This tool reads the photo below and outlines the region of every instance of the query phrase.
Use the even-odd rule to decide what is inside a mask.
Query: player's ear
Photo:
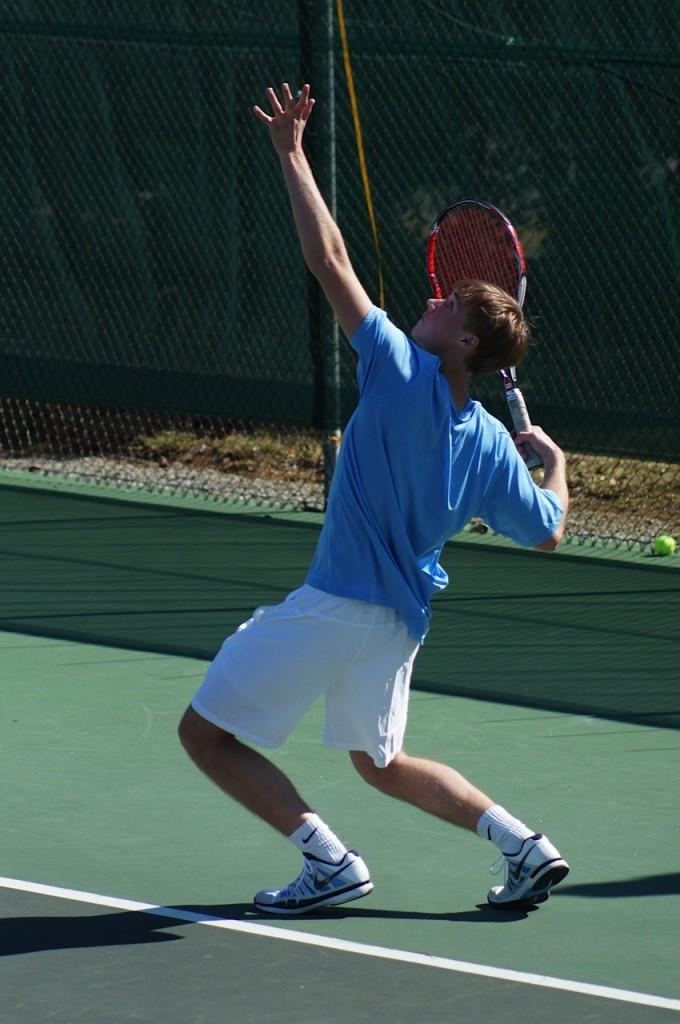
[[[467,355],[471,355],[475,351],[479,344],[479,339],[477,335],[469,334],[460,339],[465,347]]]

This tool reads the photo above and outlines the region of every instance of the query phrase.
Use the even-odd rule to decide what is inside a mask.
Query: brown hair
[[[526,353],[529,344],[530,328],[517,301],[499,287],[475,279],[456,282],[455,289],[465,309],[464,327],[479,338],[479,344],[466,364],[473,375],[484,375],[519,363]]]

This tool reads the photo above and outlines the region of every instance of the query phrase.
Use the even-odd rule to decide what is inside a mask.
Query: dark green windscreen
[[[4,396],[104,407],[147,408],[244,420],[324,426],[331,416],[332,358],[328,317],[315,312],[276,158],[249,109],[269,83],[310,77],[319,100],[308,133],[309,149],[325,195],[336,181],[338,216],[358,271],[374,298],[378,297],[376,256],[367,218],[334,5],[310,2],[246,3],[17,0],[0,16],[2,166],[1,185],[0,361]],[[530,409],[572,449],[676,459],[680,448],[680,401],[675,373],[679,296],[680,70],[677,46],[680,8],[673,0],[618,0],[588,7],[560,0],[346,1],[348,37],[383,261],[388,312],[406,328],[418,317],[427,292],[423,241],[439,208],[470,194],[496,203],[516,222],[529,259],[528,313],[535,322],[537,342],[521,373]],[[341,371],[342,419],[354,403],[353,360],[343,347]],[[478,390],[493,410],[503,414],[495,380]]]

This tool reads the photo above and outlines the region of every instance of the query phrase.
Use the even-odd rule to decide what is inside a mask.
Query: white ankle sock
[[[501,805],[494,805],[485,811],[480,817],[476,826],[477,834],[482,838],[489,839],[505,854],[511,855],[517,852],[523,841],[535,833],[522,822],[510,814]]]
[[[338,863],[347,852],[347,848],[343,844],[327,825],[314,813],[306,818],[302,825],[288,837],[302,854],[309,853],[331,863]]]

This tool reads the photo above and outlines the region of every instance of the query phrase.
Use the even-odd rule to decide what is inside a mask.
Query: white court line
[[[16,879],[0,877],[0,887],[57,898],[127,911],[142,912],[168,919],[181,921],[368,956],[564,991],[642,1005],[680,1011],[680,1000],[655,995],[501,968],[334,938],[251,922],[219,918],[171,907],[167,907]]]

